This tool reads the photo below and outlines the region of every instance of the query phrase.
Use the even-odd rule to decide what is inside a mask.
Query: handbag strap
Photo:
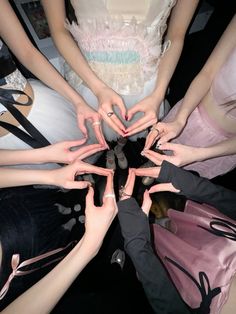
[[[26,106],[30,106],[33,102],[31,98],[27,94],[22,91],[13,89],[6,89],[0,88],[0,102],[12,115],[19,123],[28,133],[27,133],[15,126],[5,122],[0,121],[0,125],[29,145],[34,148],[38,148],[50,145],[50,143],[37,129],[14,105]],[[12,96],[14,94],[23,95],[27,97],[27,101],[24,103],[20,103],[14,100]],[[8,99],[10,95],[13,99]]]

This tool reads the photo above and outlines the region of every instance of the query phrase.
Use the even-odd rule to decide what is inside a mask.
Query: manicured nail
[[[145,155],[145,151],[141,151],[141,155],[144,156]]]
[[[128,120],[128,116],[126,114],[125,116],[125,120],[127,121]]]

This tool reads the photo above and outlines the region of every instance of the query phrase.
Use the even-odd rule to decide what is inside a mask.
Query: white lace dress
[[[83,53],[93,71],[109,86],[122,96],[124,102],[127,108],[131,107],[148,95],[153,91],[158,73],[158,66],[162,55],[168,49],[170,42],[164,42],[163,35],[167,26],[167,19],[177,0],[70,0],[74,9],[77,21],[70,23],[67,21],[66,26],[69,30]],[[90,106],[97,109],[97,99],[91,91],[82,81],[74,71],[65,63],[65,77],[69,82],[85,99]],[[103,125],[105,135],[108,140],[114,140],[118,137],[108,126]],[[146,136],[146,131],[132,136],[131,140],[135,140],[138,137]],[[132,123],[141,116],[137,114],[131,122],[121,121],[126,125]],[[162,118],[164,114],[164,107],[162,104],[159,117]]]

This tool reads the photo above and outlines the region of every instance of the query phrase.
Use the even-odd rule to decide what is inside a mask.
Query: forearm
[[[7,314],[15,313],[22,314],[28,313],[41,314],[46,314],[51,312],[54,307],[79,274],[83,269],[97,253],[97,245],[92,245],[83,237],[79,244],[49,273],[37,283],[14,301],[6,308],[4,309],[2,313]]]
[[[165,96],[169,83],[174,72],[182,51],[183,47],[183,38],[179,38],[175,37],[177,38],[169,38],[167,39],[171,41],[171,45],[170,47],[164,54],[161,58],[160,63],[158,69],[158,76],[157,78],[155,90],[154,89],[153,95],[155,98],[163,100]]]
[[[236,154],[236,136],[232,138],[224,141],[223,141],[211,146],[203,148],[196,148],[196,152],[195,157],[196,155],[196,161],[201,161],[206,160],[212,158],[226,156]]]
[[[151,244],[149,225],[148,218],[142,211],[135,200],[133,198],[118,202],[118,216],[124,240],[124,246],[126,251],[130,257],[135,267],[139,280],[142,284],[148,299],[156,314],[157,313],[173,313],[181,308],[184,311],[180,313],[185,313],[185,306],[169,277],[163,265],[153,251]]]
[[[20,60],[23,65],[27,68],[40,80],[46,85],[52,89],[56,91],[68,100],[75,106],[83,104],[83,99],[65,80],[62,76],[48,61],[38,50],[30,50],[24,56],[23,60]]]
[[[193,111],[200,103],[209,90],[212,82],[211,77],[208,76],[206,72],[202,71],[195,77],[195,78],[190,85],[182,101],[182,103],[176,115],[175,121],[176,120],[180,121],[184,126],[189,116]]]
[[[0,150],[0,165],[4,166],[7,165],[32,164],[39,164],[47,162],[50,162],[50,159],[45,152],[44,148],[39,148],[37,149],[13,150],[1,149]]]
[[[105,83],[100,80],[92,70],[89,65],[87,61],[82,54],[77,44],[66,29],[53,33],[53,38],[56,46],[58,50],[63,57],[70,66],[86,84],[92,91],[96,95],[101,88],[105,86]]]
[[[53,170],[36,170],[8,168],[0,168],[0,188],[11,187],[30,185],[37,184],[44,184],[49,185],[54,184],[53,175]]]
[[[236,192],[225,188],[219,185],[214,184],[209,180],[205,178],[199,177],[195,175],[190,172],[176,166],[166,161],[163,161],[160,172],[158,178],[158,182],[165,183],[171,182],[176,189],[180,190],[180,194],[184,195],[189,199],[194,200],[198,202],[205,203],[213,206],[226,215],[232,218],[232,219],[236,219],[236,213],[234,209],[236,202]]]

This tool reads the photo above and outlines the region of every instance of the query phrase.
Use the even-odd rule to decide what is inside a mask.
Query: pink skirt
[[[170,231],[158,225],[152,225],[153,229],[155,249],[157,254],[163,262],[183,300],[193,309],[200,308],[208,309],[204,313],[219,314],[228,297],[231,284],[236,272],[236,222],[222,214],[212,207],[204,204],[199,204],[192,201],[187,201],[185,211],[181,212],[171,209],[167,210],[171,222]]]
[[[174,143],[197,147],[208,147],[215,144],[225,140],[229,139],[230,137],[222,132],[211,123],[210,124],[208,119],[201,113],[197,107],[191,114],[188,119],[187,123],[184,129],[180,135],[176,138],[170,141]],[[184,167],[183,168],[187,170],[192,170],[198,172],[200,176],[205,177],[211,179],[219,175],[222,175],[232,170],[236,165],[236,154],[232,155],[213,158],[203,161],[199,162],[195,162]],[[174,120],[177,112],[182,102],[183,101],[179,101],[171,110],[168,114],[163,120],[163,122],[169,122]]]

